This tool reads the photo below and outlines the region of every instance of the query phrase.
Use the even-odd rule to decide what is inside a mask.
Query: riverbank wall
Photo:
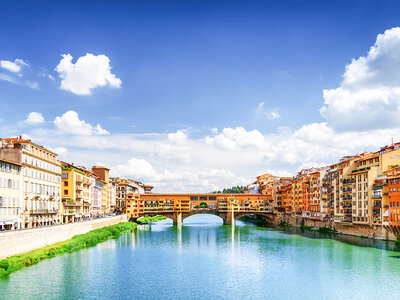
[[[121,215],[110,217],[86,221],[53,226],[20,230],[16,231],[10,231],[0,232],[0,260],[10,256],[25,253],[52,244],[69,239],[76,235],[86,233],[92,230],[97,229],[127,221],[126,215]]]
[[[298,227],[303,226],[311,227],[312,230],[317,230],[322,227],[328,227],[336,231],[341,234],[349,235],[368,238],[383,240],[397,241],[397,239],[393,232],[381,226],[373,226],[357,224],[340,223],[332,221],[328,221],[314,220],[309,218],[305,218],[301,216],[282,215],[274,217],[274,224],[279,225],[282,221],[292,226]]]

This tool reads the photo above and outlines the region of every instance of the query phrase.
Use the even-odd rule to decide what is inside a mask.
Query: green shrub
[[[331,227],[320,227],[318,230],[318,232],[323,233],[332,233],[336,232],[335,230],[330,228]]]
[[[7,259],[3,260],[1,260],[0,263],[0,268],[5,269],[3,270],[7,271],[9,267],[9,263]]]
[[[299,227],[302,231],[306,231],[311,230],[312,226],[307,226],[303,225]]]
[[[120,236],[121,232],[135,229],[137,225],[136,223],[125,222],[127,223],[121,223],[114,225],[91,231],[85,234],[77,235],[68,240],[60,242],[38,249],[29,252],[24,254],[12,256],[2,260],[0,260],[0,278],[6,277],[13,272],[35,264],[45,259],[50,258],[87,247],[93,246],[110,238],[114,238]]]

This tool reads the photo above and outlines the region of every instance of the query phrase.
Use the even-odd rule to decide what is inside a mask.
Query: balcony
[[[343,179],[342,183],[345,184],[350,184],[355,183],[355,179],[353,178],[349,179]]]
[[[364,172],[369,170],[372,168],[370,167],[363,167],[365,168],[356,169],[358,170],[353,170],[352,173]]]
[[[40,214],[54,214],[58,213],[58,210],[54,209],[32,209],[28,212],[31,212],[29,213],[33,215]]]
[[[63,205],[66,206],[80,206],[83,205],[79,202],[73,201],[63,200]]]
[[[379,200],[379,202],[375,201],[373,205],[373,208],[376,209],[381,209],[382,204]]]

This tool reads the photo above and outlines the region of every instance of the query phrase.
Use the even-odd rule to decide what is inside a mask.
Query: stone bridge
[[[273,217],[272,200],[268,199],[266,195],[256,194],[143,194],[141,195],[129,194],[127,198],[127,214],[129,219],[134,221],[143,216],[163,215],[173,220],[174,225],[182,224],[183,220],[188,217],[197,214],[215,214],[223,219],[224,224],[234,224],[235,220],[243,216],[253,214],[262,217],[272,223]]]

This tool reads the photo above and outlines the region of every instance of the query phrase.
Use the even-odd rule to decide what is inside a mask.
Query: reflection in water
[[[179,250],[182,250],[182,225],[178,225],[177,228],[177,238],[178,242],[177,242]]]
[[[32,267],[15,273],[8,279],[0,281],[0,299],[160,299],[308,299],[364,299],[380,297],[388,299],[398,298],[400,269],[399,253],[382,249],[394,249],[394,243],[380,242],[344,236],[321,235],[317,232],[302,232],[295,228],[289,228],[287,232],[270,228],[260,228],[237,221],[236,226],[223,226],[219,217],[202,215],[200,219],[186,219],[183,226],[172,226],[171,220],[165,220],[149,225],[140,225],[134,232],[124,234],[116,240],[109,240],[95,247],[86,249],[42,262]],[[371,245],[380,249],[366,247]]]
[[[308,230],[302,230],[297,227],[289,227],[271,226],[272,229],[280,231],[285,234],[295,234],[314,239],[332,239],[346,243],[352,245],[362,247],[369,247],[386,250],[395,251],[400,251],[400,246],[396,243],[392,241],[380,240],[371,239],[367,238],[363,238],[349,235],[330,233],[319,233],[318,231]]]

